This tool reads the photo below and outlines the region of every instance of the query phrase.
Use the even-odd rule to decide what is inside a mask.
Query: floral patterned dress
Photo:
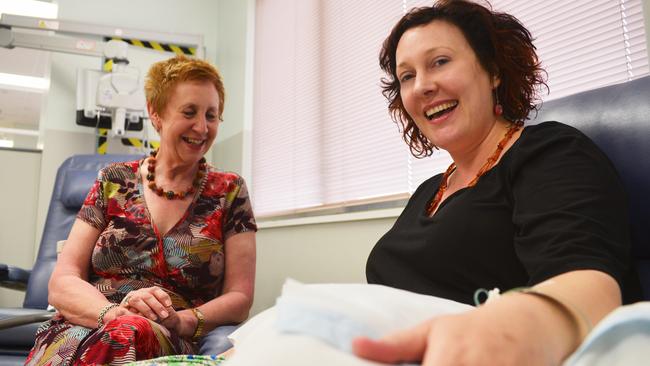
[[[242,178],[236,174],[220,172],[210,166],[194,199],[178,223],[162,237],[152,221],[144,197],[144,188],[139,171],[142,161],[124,163],[115,163],[101,170],[77,217],[101,231],[92,253],[89,281],[111,302],[119,303],[128,292],[145,287],[159,286],[169,294],[176,311],[198,306],[219,296],[222,291],[225,263],[224,242],[235,234],[257,230],[246,186]],[[118,318],[97,329],[70,324],[58,313],[37,331],[35,344],[26,361],[26,365],[47,365],[120,364],[167,355],[196,353],[196,346],[190,341],[168,332],[159,325],[142,317],[128,316]]]

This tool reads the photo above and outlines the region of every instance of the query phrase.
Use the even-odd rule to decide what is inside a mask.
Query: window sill
[[[296,226],[318,224],[367,220],[387,218],[395,218],[399,216],[403,210],[403,207],[398,207],[394,208],[380,209],[373,210],[335,214],[305,217],[274,219],[265,219],[257,222],[259,230],[260,229]]]

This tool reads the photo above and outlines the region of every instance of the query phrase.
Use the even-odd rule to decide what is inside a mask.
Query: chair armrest
[[[30,270],[26,270],[21,268],[4,264],[0,264],[0,287],[8,288],[18,290],[24,291],[26,289],[27,285],[31,272]]]
[[[41,325],[40,321],[50,319],[55,313],[39,309],[15,308],[0,308],[0,365],[4,365],[2,357],[6,354],[7,350],[16,350],[22,354],[30,349],[34,345],[36,332]],[[5,329],[2,328],[9,327]]]
[[[212,330],[201,339],[199,343],[199,354],[204,355],[218,355],[234,347],[227,337],[239,327],[239,325],[222,325]]]
[[[9,315],[3,314],[0,318],[0,330],[16,327],[28,324],[43,322],[49,320],[55,313],[50,311],[44,310],[35,310],[31,312],[26,312],[22,314]]]

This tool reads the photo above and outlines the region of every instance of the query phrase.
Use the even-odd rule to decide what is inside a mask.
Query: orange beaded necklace
[[[164,197],[170,200],[179,199],[181,200],[195,193],[195,192],[201,185],[202,180],[207,171],[206,159],[203,156],[198,163],[199,167],[194,178],[191,186],[183,192],[175,192],[171,190],[167,191],[160,187],[155,182],[155,171],[157,150],[155,150],[150,153],[150,157],[148,159],[148,172],[146,176],[148,183],[148,187],[159,196]]]
[[[511,124],[501,141],[497,144],[497,148],[478,172],[474,179],[468,183],[467,187],[473,187],[478,182],[479,178],[483,175],[490,169],[491,169],[499,158],[505,146],[515,133],[523,126],[523,122],[517,122]],[[428,206],[426,212],[428,216],[431,216],[440,203],[442,197],[448,186],[448,178],[456,170],[456,164],[452,162],[443,175],[440,185],[436,194]]]

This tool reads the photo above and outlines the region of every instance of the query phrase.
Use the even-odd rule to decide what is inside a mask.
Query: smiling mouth
[[[200,139],[193,139],[188,137],[184,137],[183,135],[182,139],[186,142],[193,145],[198,145],[196,146],[202,145],[205,141],[206,140]]]
[[[455,109],[458,104],[458,101],[452,101],[450,102],[444,103],[436,106],[425,111],[425,116],[428,120],[432,120],[440,117],[447,113],[448,113]]]

